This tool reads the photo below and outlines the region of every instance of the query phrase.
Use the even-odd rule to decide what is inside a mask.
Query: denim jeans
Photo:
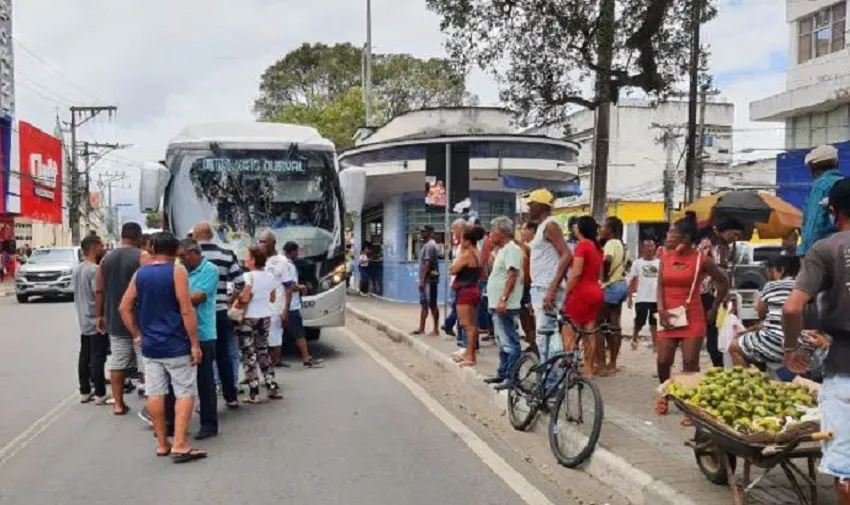
[[[216,361],[216,341],[201,341],[200,345],[202,353],[202,359],[197,368],[197,382],[201,429],[214,432],[218,432],[217,398],[214,379],[214,365]]]
[[[506,380],[511,378],[513,369],[521,354],[520,338],[517,329],[519,309],[514,310],[507,310],[504,315],[499,314],[496,310],[491,310],[494,333],[499,349],[499,365],[496,376],[500,379]]]
[[[556,293],[554,310],[549,313],[545,311],[543,306],[547,288],[532,286],[530,292],[532,304],[535,316],[536,336],[539,354],[541,363],[546,361],[550,356],[558,352],[563,352],[563,342],[558,332],[557,313],[563,306],[565,299],[565,292],[561,289]],[[564,369],[556,366],[551,369],[547,382],[547,387],[553,387]]]
[[[214,365],[214,375],[216,384],[221,384],[224,397],[226,401],[233,402],[237,400],[238,381],[241,356],[236,336],[233,330],[233,325],[225,310],[216,311],[216,328],[217,332],[216,349],[216,359]],[[219,370],[226,370],[225,380],[221,380]]]
[[[457,316],[456,293],[454,289],[449,289],[449,295],[450,313],[445,319],[443,327],[444,330],[454,328],[456,335],[456,343],[458,348],[467,348],[467,338],[464,329]]]

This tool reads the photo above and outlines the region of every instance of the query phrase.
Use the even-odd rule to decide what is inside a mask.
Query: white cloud
[[[266,0],[149,0],[145,2],[121,2],[113,0],[18,0],[14,10],[14,35],[23,45],[16,44],[17,117],[52,132],[57,110],[66,121],[70,104],[113,103],[120,106],[116,123],[98,120],[82,129],[84,139],[131,142],[138,147],[120,153],[113,163],[104,162],[99,169],[133,171],[131,162],[162,158],[168,139],[188,123],[210,120],[249,120],[260,74],[271,63],[304,41],[361,43],[365,38],[365,2],[348,0],[314,0],[310,2],[270,2]],[[771,53],[785,48],[787,32],[781,0],[745,0],[740,5],[728,6],[730,0],[722,0],[723,11],[704,33],[713,46],[715,73],[768,69]],[[373,42],[378,52],[407,52],[422,57],[444,55],[438,17],[427,11],[422,0],[373,0]],[[734,82],[724,90],[736,103],[738,125],[748,128],[746,100],[762,97],[783,80],[781,74],[771,73],[750,82]],[[482,106],[497,103],[497,90],[491,79],[478,71],[469,78],[470,90],[480,96]],[[134,191],[117,191],[116,199],[135,203]],[[735,139],[739,148],[747,141]],[[757,141],[775,144],[766,138]]]

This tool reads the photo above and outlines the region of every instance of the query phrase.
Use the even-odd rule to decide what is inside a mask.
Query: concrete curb
[[[589,462],[580,469],[614,490],[635,505],[699,505],[691,498],[629,463],[624,458],[598,445]],[[362,311],[349,306],[346,310],[351,315],[385,334],[396,343],[403,343],[410,346],[434,364],[451,373],[464,383],[469,385],[488,398],[499,408],[505,409],[507,398],[506,392],[498,392],[483,383],[484,375],[472,368],[459,368],[450,357],[406,332]],[[538,420],[531,431],[545,436],[546,424]]]

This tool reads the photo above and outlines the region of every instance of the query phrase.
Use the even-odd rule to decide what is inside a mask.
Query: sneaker
[[[315,368],[320,366],[323,362],[324,361],[320,358],[311,357],[307,360],[303,362],[303,366],[306,368]]]
[[[139,386],[137,390],[137,393],[139,397],[146,397],[145,390],[143,386]]]
[[[466,348],[459,348],[454,352],[451,354],[454,356],[462,356],[466,354],[467,350]]]
[[[108,398],[107,396],[94,396],[94,405],[100,406],[105,405],[107,404]]]
[[[146,407],[143,408],[143,409],[138,412],[138,417],[149,426],[153,428],[153,421],[148,412],[148,411]]]
[[[80,403],[87,403],[91,402],[94,398],[93,394],[89,393],[87,394],[81,394],[80,397]]]

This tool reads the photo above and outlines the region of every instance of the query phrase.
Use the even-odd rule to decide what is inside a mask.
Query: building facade
[[[803,2],[796,0],[786,0],[786,17],[788,28],[788,43],[786,81],[786,91],[750,103],[750,118],[755,121],[785,123],[785,153],[778,155],[776,162],[777,194],[796,206],[801,206],[811,183],[811,177],[803,161],[806,152],[816,146],[829,143],[839,149],[839,167],[846,173],[850,172],[850,48],[847,44],[848,33],[847,14],[850,4],[847,0],[814,0]]]
[[[637,99],[623,99],[611,109],[608,181],[609,214],[616,214],[626,222],[655,221],[664,219],[664,177],[669,153],[674,164],[674,207],[683,201],[685,164],[684,156],[688,109],[687,102],[677,101],[658,103]],[[730,172],[733,148],[732,127],[734,116],[734,104],[710,101],[705,106],[704,123],[705,135],[701,138],[703,157],[702,195],[717,190]],[[567,130],[549,127],[535,128],[530,131],[564,138],[580,144],[579,171],[582,191],[581,196],[559,200],[562,211],[570,214],[584,212],[589,204],[595,140],[595,111],[581,110],[569,116]],[[675,137],[670,153],[661,138],[665,130],[670,131]]]
[[[361,166],[366,172],[366,188],[363,212],[354,219],[353,244],[355,251],[368,244],[374,255],[370,271],[372,290],[390,299],[413,302],[418,301],[419,230],[425,225],[434,226],[441,255],[445,257],[445,207],[437,208],[426,204],[426,178],[429,174],[441,180],[440,174],[446,170],[445,146],[450,144],[452,175],[460,168],[461,180],[447,180],[450,194],[462,188],[470,210],[475,213],[486,227],[493,218],[500,216],[516,217],[518,193],[540,187],[547,187],[559,194],[575,194],[578,190],[576,167],[578,146],[570,141],[545,136],[519,133],[512,123],[510,111],[493,108],[440,108],[411,112],[398,116],[379,128],[361,129],[356,138],[355,147],[339,155],[340,170]],[[450,214],[450,221],[468,214],[461,212]],[[440,271],[445,280],[445,264],[440,264]],[[445,283],[441,281],[441,298],[444,294]]]

